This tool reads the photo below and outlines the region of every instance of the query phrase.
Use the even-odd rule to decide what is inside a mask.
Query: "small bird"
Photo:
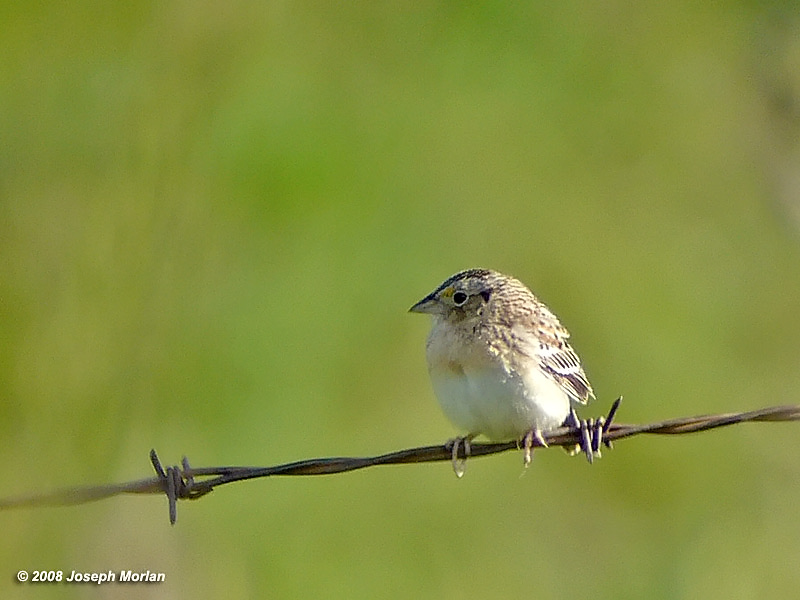
[[[542,433],[560,427],[571,417],[575,419],[572,403],[586,404],[594,393],[577,355],[568,342],[569,334],[556,317],[525,285],[515,278],[488,269],[469,269],[454,274],[428,295],[410,308],[410,312],[431,314],[433,320],[426,347],[428,367],[435,394],[445,415],[464,436],[451,440],[454,470],[459,477],[463,475],[466,458],[458,460],[459,445],[463,444],[465,457],[469,455],[470,441],[481,434],[495,441],[522,440],[525,464],[529,464],[534,440],[546,446]]]

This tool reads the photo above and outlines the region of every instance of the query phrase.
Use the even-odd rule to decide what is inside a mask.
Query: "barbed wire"
[[[177,501],[198,499],[222,485],[238,481],[274,476],[303,476],[341,473],[380,465],[434,462],[455,460],[451,443],[407,449],[371,457],[334,457],[310,459],[266,467],[250,467],[232,466],[199,468],[191,467],[187,458],[183,458],[180,466],[163,467],[155,451],[150,450],[150,461],[156,472],[155,477],[117,484],[70,488],[52,492],[0,499],[0,510],[29,507],[78,505],[123,494],[165,494],[168,498],[170,523],[175,524],[177,517]],[[640,425],[618,424],[613,421],[621,399],[613,403],[607,416],[582,422],[572,427],[563,427],[546,433],[543,440],[528,440],[534,447],[551,446],[573,447],[578,446],[584,449],[590,462],[594,456],[598,456],[601,443],[610,448],[613,441],[642,434],[675,435],[704,431],[745,422],[787,422],[800,420],[800,405],[775,406],[752,411],[678,418]],[[521,440],[498,443],[471,443],[469,457],[484,456],[522,448]]]

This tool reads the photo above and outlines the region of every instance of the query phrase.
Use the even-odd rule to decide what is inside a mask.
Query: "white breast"
[[[464,434],[482,434],[493,440],[509,440],[521,437],[532,428],[546,431],[560,426],[568,415],[570,405],[568,396],[557,384],[538,369],[538,365],[531,359],[530,368],[513,368],[487,346],[474,340],[470,344],[454,334],[446,322],[435,323],[428,340],[427,354],[430,374],[435,393],[447,418]]]

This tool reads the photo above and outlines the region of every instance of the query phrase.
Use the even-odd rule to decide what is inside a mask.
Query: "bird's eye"
[[[461,306],[465,304],[468,298],[467,294],[461,291],[456,291],[452,297],[453,301],[456,306]]]

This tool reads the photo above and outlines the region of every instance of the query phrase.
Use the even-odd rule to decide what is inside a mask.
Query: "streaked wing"
[[[590,398],[594,398],[594,393],[581,365],[577,355],[567,342],[562,341],[560,347],[552,346],[542,347],[539,356],[542,368],[553,376],[562,388],[575,400],[581,403],[586,404]]]
[[[535,333],[539,345],[533,349],[529,343],[526,353],[537,358],[543,371],[552,377],[572,399],[583,404],[587,403],[590,398],[595,398],[594,393],[577,355],[568,342],[569,332],[561,325],[556,316],[551,313],[541,302],[526,324],[530,332],[526,336],[529,340],[534,337],[530,333]],[[515,336],[519,341],[521,336]]]

